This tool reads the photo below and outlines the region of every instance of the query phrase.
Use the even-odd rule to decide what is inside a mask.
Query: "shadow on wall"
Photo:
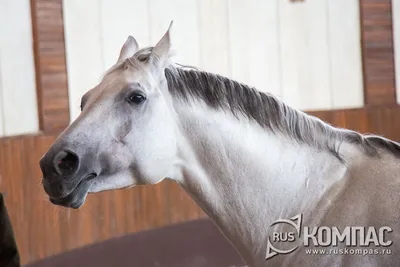
[[[80,248],[33,263],[27,265],[24,267],[68,267],[72,266],[77,267],[109,267],[113,266],[126,267],[220,267],[244,267],[244,262],[236,251],[209,219],[201,219],[193,221],[147,231],[132,234],[112,239]]]

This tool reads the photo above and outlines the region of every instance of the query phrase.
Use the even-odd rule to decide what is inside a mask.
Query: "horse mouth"
[[[84,203],[86,199],[88,192],[90,184],[90,181],[97,177],[97,175],[93,173],[92,173],[80,181],[77,185],[71,192],[71,193],[64,197],[60,198],[54,198],[50,197],[49,199],[52,204],[61,206],[66,207],[70,207],[74,209],[77,209],[81,207]]]

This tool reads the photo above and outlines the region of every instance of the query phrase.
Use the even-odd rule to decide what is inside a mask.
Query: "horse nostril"
[[[79,160],[78,156],[73,153],[66,151],[62,150],[64,151],[61,151],[55,156],[54,161],[54,166],[57,172],[61,175],[71,174],[78,170]]]

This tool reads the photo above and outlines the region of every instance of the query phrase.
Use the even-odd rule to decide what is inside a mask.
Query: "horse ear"
[[[164,35],[155,46],[152,51],[151,54],[152,61],[156,63],[158,65],[164,65],[166,61],[170,56],[171,50],[172,50],[171,33],[172,28],[173,24],[172,20],[167,31]]]
[[[119,62],[123,61],[131,57],[138,51],[139,47],[139,46],[135,38],[131,36],[128,37],[128,38],[121,49],[118,61]]]

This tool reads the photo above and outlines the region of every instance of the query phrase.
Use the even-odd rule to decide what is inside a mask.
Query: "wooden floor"
[[[85,205],[79,211],[55,207],[50,204],[41,186],[41,175],[38,162],[55,138],[54,136],[24,136],[0,139],[0,191],[4,192],[7,207],[11,217],[20,251],[23,264],[93,242],[129,233],[198,218],[205,216],[199,207],[189,198],[185,192],[172,182],[166,181],[156,185],[116,191],[105,192],[89,196]],[[313,114],[337,126],[344,127],[360,131],[364,133],[377,133],[400,142],[400,107],[395,106],[382,108],[377,107],[369,109],[317,112]]]

